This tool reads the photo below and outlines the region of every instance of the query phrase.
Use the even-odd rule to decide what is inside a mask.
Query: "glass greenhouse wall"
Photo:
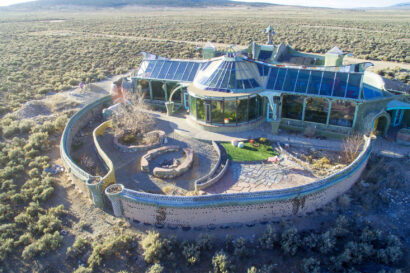
[[[198,98],[191,95],[189,97],[189,108],[190,116],[197,120],[211,124],[222,125],[236,125],[253,121],[263,117],[263,99],[259,95],[251,97],[231,98],[227,99],[213,98]]]

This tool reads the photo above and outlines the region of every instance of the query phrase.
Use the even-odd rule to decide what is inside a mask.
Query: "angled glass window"
[[[158,75],[162,67],[165,62],[166,61],[162,61],[163,60],[159,61],[156,61],[156,64],[154,68],[152,73],[151,78],[158,78]]]
[[[220,86],[222,88],[227,89],[228,87],[228,85],[230,77],[233,64],[231,61],[229,64],[228,62],[228,65],[222,80]]]
[[[306,100],[305,121],[315,122],[319,123],[323,123],[326,124],[328,111],[329,107],[329,103],[328,100],[321,98],[307,98]]]
[[[167,73],[166,76],[167,79],[173,79],[179,64],[181,63],[179,62],[172,62],[170,68],[169,68]]]
[[[152,61],[147,63],[149,64],[148,65],[146,69],[145,68],[145,73],[150,76],[155,66],[156,62]]]
[[[273,91],[274,87],[274,86],[279,69],[275,67],[272,67],[269,76],[267,84],[266,89],[272,89]]]
[[[183,75],[184,75],[184,71],[185,71],[187,66],[187,62],[181,62],[177,69],[176,74],[175,72],[174,79],[177,80],[181,80]]]
[[[365,84],[363,86],[363,98],[366,99],[370,99],[378,97],[382,97],[383,95],[380,90],[373,87],[369,85]]]
[[[252,87],[252,86],[249,80],[245,79],[244,81],[243,79],[244,85],[245,88],[243,89],[251,89]]]
[[[165,62],[160,71],[157,77],[157,78],[164,79],[166,75],[167,72],[171,65],[171,62],[169,61],[165,61]]]
[[[274,90],[282,90],[282,88],[285,78],[287,70],[288,69],[279,69],[279,70],[275,85]]]
[[[265,66],[263,64],[259,63],[257,63],[257,66],[259,73],[260,76],[264,76],[264,68]]]
[[[243,81],[241,80],[236,80],[236,89],[244,89],[245,88],[243,84]]]
[[[265,60],[271,58],[273,51],[261,50],[258,57],[259,60]]]
[[[300,70],[299,72],[298,79],[296,83],[296,87],[295,91],[299,93],[305,93],[307,88],[308,80],[309,80],[310,72],[309,70]]]
[[[194,78],[196,74],[200,64],[195,62],[194,61],[193,66],[191,72],[188,78],[188,81],[193,81]]]
[[[323,72],[319,71],[312,71],[311,74],[308,90],[308,93],[311,94],[318,94],[319,92]]]
[[[348,88],[347,89],[346,98],[352,98],[356,99],[359,97],[360,85],[361,79],[363,75],[364,74],[355,74],[351,73],[349,76]]]
[[[303,105],[303,96],[288,95],[284,95],[283,97],[282,110],[282,117],[292,119],[300,120],[302,119]]]
[[[323,77],[322,82],[320,90],[320,95],[331,96],[333,85],[335,73],[333,72],[329,72],[325,71]]]
[[[348,73],[339,73],[341,72],[337,73],[335,82],[334,83],[334,88],[332,96],[339,97],[344,97],[347,85]]]
[[[229,65],[229,63],[228,62],[224,62],[218,69],[219,70],[218,73],[216,84],[216,88],[223,89],[222,84],[224,78],[228,71]]]
[[[206,63],[202,63],[200,67],[200,70],[204,70],[212,63],[210,62],[204,62]]]
[[[258,82],[254,79],[249,79],[250,82],[253,88],[255,88],[259,87],[259,86]]]
[[[283,88],[284,91],[288,91],[293,92],[295,88],[295,85],[298,74],[298,70],[296,69],[288,69],[288,70]]]
[[[193,63],[189,62],[187,65],[187,67],[183,75],[181,80],[184,81],[188,81],[189,77],[190,74],[193,68]]]
[[[236,89],[236,75],[235,77],[236,71],[235,72],[236,68],[236,64],[234,63],[232,63],[231,73],[230,76],[228,88],[231,89]]]
[[[329,124],[334,125],[346,127],[352,127],[353,122],[354,118],[355,109],[356,105],[352,102],[344,100],[337,100],[332,102],[330,115]]]
[[[264,65],[264,76],[268,76],[270,67],[266,65]]]

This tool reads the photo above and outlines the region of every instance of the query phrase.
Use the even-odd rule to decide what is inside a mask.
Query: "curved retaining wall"
[[[208,179],[213,176],[221,164],[222,162],[222,154],[219,145],[214,141],[212,141],[212,145],[218,156],[218,160],[209,173],[202,177],[194,181],[195,186],[195,190],[201,190],[206,188],[217,182],[223,175],[218,175],[218,179],[214,179],[216,178]],[[227,162],[227,165],[229,165],[229,162]],[[225,166],[224,170],[227,167]]]
[[[88,197],[92,198],[94,203],[98,207],[103,207],[102,192],[99,185],[103,181],[103,177],[95,177],[80,168],[72,159],[70,155],[72,142],[74,137],[96,114],[100,114],[105,104],[111,101],[111,96],[105,96],[84,107],[72,116],[69,120],[62,134],[60,145],[60,154],[67,171],[71,177],[76,188],[78,188],[81,193],[85,193]]]
[[[108,168],[107,174],[102,178],[102,183],[97,184],[95,191],[93,195],[98,195],[97,199],[100,198],[102,202],[104,192],[107,187],[112,184],[115,184],[116,182],[114,166],[111,160],[101,147],[98,141],[98,136],[103,135],[107,128],[112,128],[113,125],[111,120],[108,121],[104,122],[94,129],[93,134],[93,139],[97,152]],[[87,185],[90,189],[90,183],[87,183]],[[104,206],[101,202],[100,207]]]
[[[263,221],[278,217],[304,214],[312,211],[324,205],[345,192],[357,181],[365,167],[372,149],[372,140],[367,137],[363,150],[354,162],[339,172],[328,177],[309,184],[293,188],[280,190],[248,193],[207,195],[203,196],[171,196],[143,193],[123,188],[121,192],[115,193],[115,205],[119,216],[145,223],[154,224],[158,226],[168,225],[173,227],[178,226],[184,227],[189,226],[224,225],[239,223],[249,223]]]

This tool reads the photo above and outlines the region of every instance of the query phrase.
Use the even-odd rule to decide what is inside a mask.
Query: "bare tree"
[[[348,137],[344,140],[343,145],[343,157],[346,163],[349,163],[355,160],[359,154],[362,148],[364,141],[363,136],[357,134]]]
[[[150,114],[145,111],[148,110],[148,106],[145,101],[143,93],[139,93],[135,94],[124,93],[125,102],[120,112],[113,116],[114,131],[116,135],[121,134],[127,134],[136,136],[140,136],[151,130],[155,122],[153,118]]]

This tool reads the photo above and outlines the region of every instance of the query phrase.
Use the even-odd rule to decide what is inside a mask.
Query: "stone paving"
[[[229,171],[225,175],[219,182],[204,190],[210,194],[224,193],[252,192],[287,188],[298,186],[310,183],[318,178],[311,173],[296,163],[284,157],[282,157],[280,164],[272,163],[245,163],[233,162],[230,167]]]

